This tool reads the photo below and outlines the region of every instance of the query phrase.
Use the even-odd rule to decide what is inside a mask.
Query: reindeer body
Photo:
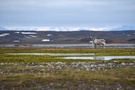
[[[92,41],[89,42],[92,43],[93,43],[95,48],[96,48],[98,44],[100,47],[100,45],[104,47],[105,47],[105,43],[106,45],[105,40],[106,39],[98,39],[91,37]]]

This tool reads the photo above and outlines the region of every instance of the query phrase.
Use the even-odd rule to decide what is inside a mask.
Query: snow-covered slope
[[[54,26],[52,27],[46,26],[42,27],[44,26],[40,27],[22,27],[24,26],[18,27],[0,27],[0,30],[11,30],[26,31],[108,31],[117,30],[115,31],[120,30],[135,30],[135,26],[134,26],[122,25],[124,26],[120,26],[106,27],[62,27],[64,26],[58,27]]]

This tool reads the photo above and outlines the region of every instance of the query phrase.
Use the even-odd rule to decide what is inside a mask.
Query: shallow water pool
[[[53,56],[57,56],[61,58],[66,59],[81,60],[85,60],[83,59],[87,60],[85,59],[90,60],[107,60],[118,59],[122,59],[126,58],[131,59],[135,59],[135,56],[95,56],[98,54],[92,53],[8,53],[6,54],[15,55],[40,55]]]
[[[92,60],[106,60],[119,59],[125,59],[126,58],[131,59],[135,59],[135,56],[91,56],[87,57],[64,57],[64,59],[70,59],[79,60],[77,59],[81,60],[79,59],[85,60],[83,59]]]

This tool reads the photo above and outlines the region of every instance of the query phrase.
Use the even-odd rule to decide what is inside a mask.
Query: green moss
[[[35,53],[33,52],[40,53],[101,53],[101,55],[135,55],[135,49],[129,48],[108,48],[104,49],[98,48],[99,49],[85,48],[0,48],[0,53],[15,53],[13,52],[18,53],[16,52],[21,53],[26,53],[30,52],[28,53],[32,52]]]

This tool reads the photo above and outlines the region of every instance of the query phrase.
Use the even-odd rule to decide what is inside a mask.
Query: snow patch
[[[21,34],[38,34],[35,32],[21,32]]]
[[[19,34],[21,32],[15,32],[13,33]]]
[[[0,37],[4,37],[11,34],[7,33],[2,33],[4,34],[0,34]]]
[[[48,37],[53,35],[51,34],[47,34]]]
[[[23,37],[27,38],[34,38],[38,37],[33,35],[30,35],[26,36]]]
[[[12,41],[16,43],[21,42],[20,40],[14,40]]]
[[[47,42],[51,40],[49,39],[42,39],[43,42]]]
[[[38,37],[33,35],[32,35],[28,35],[33,38]]]

